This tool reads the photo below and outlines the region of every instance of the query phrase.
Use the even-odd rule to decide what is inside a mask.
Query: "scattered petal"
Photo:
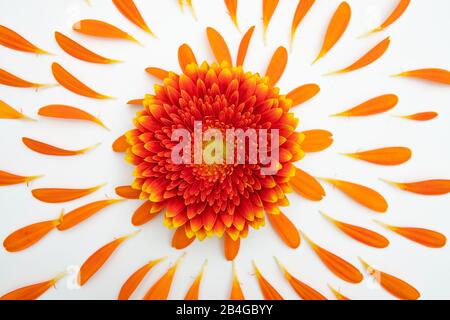
[[[402,300],[416,300],[420,297],[420,293],[416,289],[406,282],[391,275],[375,269],[366,263],[363,259],[359,258],[369,274],[373,276],[374,278],[382,287],[393,295]]]
[[[90,19],[85,19],[87,20],[82,20],[78,22],[73,25],[73,30],[82,34],[87,35],[98,37],[117,39],[123,39],[132,41],[138,44],[140,44],[136,39],[127,33],[112,25],[108,23],[102,21]]]
[[[410,2],[410,0],[400,0],[395,8],[387,19],[378,27],[370,31],[367,35],[369,35],[383,30],[389,26],[397,20],[404,12],[407,8]]]
[[[239,46],[237,58],[236,63],[237,66],[242,66],[244,63],[249,44],[253,34],[255,27],[254,25],[247,30],[241,41]]]
[[[316,84],[308,84],[297,87],[290,92],[287,94],[287,98],[292,100],[292,107],[294,107],[303,103],[309,100],[318,94],[320,90],[320,87]]]
[[[291,177],[289,181],[290,184],[297,193],[302,196],[310,200],[314,201],[318,201],[322,200],[325,195],[325,191],[318,181],[313,177],[301,169],[295,168],[295,176]]]
[[[200,272],[196,278],[195,279],[190,288],[186,294],[184,298],[184,300],[198,300],[199,298],[199,294],[200,286],[203,275],[205,269],[207,264],[207,260],[205,260],[205,261]]]
[[[301,281],[291,275],[288,271],[283,265],[277,258],[275,258],[286,279],[287,279],[291,286],[296,292],[299,296],[301,298],[304,300],[327,300],[324,296],[317,291]]]
[[[450,71],[444,69],[434,68],[426,68],[424,69],[420,69],[403,72],[399,74],[398,74],[394,76],[409,77],[416,78],[433,82],[445,84],[450,84]]]
[[[118,296],[118,300],[128,300],[129,298],[134,292],[144,278],[153,267],[161,262],[167,258],[165,257],[159,259],[153,260],[149,262],[132,274],[122,286]]]
[[[92,146],[79,150],[69,150],[63,149],[29,138],[23,137],[22,140],[25,145],[30,149],[38,153],[47,155],[58,156],[73,156],[83,154],[97,147],[99,144]]]
[[[394,94],[386,94],[384,95],[378,96],[362,103],[350,109],[343,112],[332,115],[333,116],[366,116],[378,114],[385,112],[391,109],[397,105],[398,101],[398,97]]]
[[[418,194],[425,195],[442,195],[446,194],[450,192],[450,180],[446,179],[435,179],[415,182],[405,183],[397,182],[381,179],[403,190]]]
[[[366,66],[374,62],[380,58],[384,54],[388,48],[390,43],[390,38],[388,37],[383,40],[365,54],[355,62],[347,67],[330,73],[328,74],[336,74],[345,73],[357,70]]]
[[[283,298],[277,291],[263,276],[260,272],[255,262],[253,260],[253,264],[256,275],[258,282],[260,288],[265,300],[284,300]]]
[[[240,248],[240,237],[235,240],[234,240],[227,234],[229,233],[224,233],[224,251],[226,259],[230,261],[234,260],[238,253]]]
[[[281,212],[277,214],[269,214],[267,215],[270,222],[281,239],[290,247],[294,249],[300,245],[301,240],[300,235],[297,229],[293,223]]]
[[[298,4],[296,8],[292,22],[290,40],[290,47],[292,50],[292,47],[296,32],[299,25],[311,8],[315,1],[316,0],[299,0]]]
[[[265,43],[267,39],[267,32],[268,26],[277,6],[278,6],[279,0],[262,0],[263,12],[263,29],[264,39]]]
[[[36,189],[32,190],[32,195],[37,199],[44,202],[49,203],[59,203],[66,202],[81,198],[90,194],[96,191],[107,184],[103,184],[91,188],[81,189],[74,189],[52,188],[48,188]]]
[[[173,235],[172,242],[172,247],[179,250],[183,249],[189,246],[196,238],[194,236],[190,238],[186,235],[185,227],[183,226],[182,226],[177,228],[177,229]]]
[[[15,290],[4,295],[0,297],[0,300],[35,300],[38,298],[52,287],[61,279],[67,274],[65,273],[61,273],[53,279],[24,287]]]
[[[0,119],[16,119],[33,120],[20,112],[16,110],[3,101],[1,99],[0,101]]]
[[[433,119],[437,117],[438,115],[438,113],[431,111],[427,112],[422,112],[409,115],[401,116],[399,117],[416,121],[428,121]]]
[[[428,247],[433,248],[439,248],[444,247],[446,243],[446,239],[445,235],[435,231],[427,229],[422,228],[410,227],[401,227],[389,225],[375,220],[376,222],[390,230],[391,230],[404,237],[410,240]]]
[[[133,0],[113,0],[113,2],[116,7],[127,19],[146,32],[155,37],[157,37],[155,35],[148,26],[135,4]]]
[[[408,161],[411,157],[412,153],[410,149],[405,147],[388,147],[384,148],[376,149],[373,150],[363,151],[355,153],[345,154],[346,155],[354,158],[381,165],[390,165],[388,166],[398,165],[402,164]]]
[[[93,122],[99,125],[108,130],[109,130],[99,119],[92,115],[80,109],[73,107],[65,105],[49,105],[43,107],[39,109],[38,114],[41,116],[56,118],[64,119],[68,119],[83,120]]]
[[[136,226],[140,226],[146,223],[152,219],[157,216],[157,214],[163,209],[156,208],[160,206],[158,204],[147,200],[135,211],[132,217],[132,224]]]
[[[16,184],[27,183],[34,180],[39,178],[43,176],[42,175],[34,176],[21,176],[10,173],[0,170],[0,186],[14,185]]]
[[[171,268],[169,268],[167,272],[150,288],[146,294],[143,299],[146,300],[167,300],[171,287],[174,275],[181,262],[185,255],[184,253]]]
[[[5,249],[9,252],[16,252],[21,251],[31,246],[36,243],[40,240],[51,231],[57,227],[61,222],[61,216],[58,219],[40,222],[22,228],[16,231],[11,234],[4,240],[3,245]]]
[[[224,0],[226,6],[229,14],[233,23],[239,31],[239,28],[237,20],[237,12],[238,0]]]
[[[233,278],[231,291],[230,296],[230,300],[245,300],[245,297],[241,288],[238,277],[237,276],[236,269],[234,261],[233,262]]]
[[[126,103],[129,105],[134,105],[143,106],[143,103],[144,99],[134,99],[130,100]]]
[[[279,46],[273,55],[267,69],[265,74],[269,79],[269,86],[274,87],[279,80],[283,74],[284,71],[287,64],[288,59],[288,55],[287,51],[283,46]]]
[[[354,183],[346,181],[341,180],[324,178],[323,180],[330,183],[346,194],[351,198],[362,205],[374,211],[382,213],[387,211],[388,204],[383,196],[376,191],[370,188]]]
[[[302,133],[305,137],[301,144],[301,147],[304,152],[316,152],[321,151],[329,147],[333,142],[332,133],[325,130],[315,129],[313,130],[303,131]]]
[[[348,3],[344,1],[339,5],[332,18],[329,24],[322,46],[321,50],[316,58],[313,62],[313,64],[328,53],[339,40],[344,33],[347,28],[350,21],[351,15],[351,8]]]
[[[123,202],[125,199],[110,199],[104,200],[96,201],[80,207],[62,216],[60,223],[56,228],[61,231],[67,230],[77,225],[85,220],[89,218],[101,210],[111,205],[116,203]]]
[[[351,264],[343,259],[328,251],[324,249],[316,244],[304,234],[303,235],[304,237],[314,250],[321,260],[327,267],[330,271],[343,280],[352,283],[358,283],[363,280],[363,276],[359,270]]]
[[[350,299],[343,295],[338,291],[332,287],[332,286],[328,284],[328,286],[333,293],[337,299],[338,300],[350,300]]]
[[[0,44],[11,49],[26,52],[40,54],[50,54],[50,53],[37,47],[24,38],[20,35],[14,31],[0,24]]]
[[[232,65],[232,61],[230,53],[227,45],[224,39],[220,33],[214,29],[208,26],[207,31],[207,35],[210,46],[218,63],[220,64],[224,61],[226,61],[229,65],[230,66]]]
[[[99,249],[90,256],[83,264],[80,269],[78,281],[80,286],[83,286],[106,262],[118,247],[125,241],[137,234],[140,231],[137,231],[114,240]]]
[[[5,70],[0,68],[0,84],[6,85],[7,86],[23,88],[38,88],[51,87],[56,86],[53,84],[45,84],[29,82],[30,81],[25,80],[14,75]]]
[[[93,90],[89,87],[76,78],[60,65],[57,63],[52,63],[52,72],[57,82],[65,88],[70,91],[76,94],[87,97],[97,99],[111,99],[113,98],[99,93]]]
[[[389,240],[380,234],[370,230],[364,228],[339,221],[332,218],[323,212],[321,214],[343,232],[352,238],[360,242],[372,247],[379,248],[386,248],[389,244]]]

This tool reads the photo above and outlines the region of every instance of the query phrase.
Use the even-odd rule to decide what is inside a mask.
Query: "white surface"
[[[352,18],[347,32],[327,56],[311,68],[310,63],[318,53],[329,20],[340,0],[317,1],[300,26],[287,69],[279,84],[284,93],[303,83],[316,82],[321,86],[320,95],[294,110],[301,120],[299,130],[323,128],[334,132],[335,142],[327,151],[309,155],[298,164],[313,175],[343,178],[373,187],[387,197],[390,207],[385,215],[376,214],[353,202],[340,192],[326,184],[327,197],[320,203],[307,201],[294,194],[289,195],[291,206],[284,210],[291,220],[318,243],[361,268],[356,256],[361,256],[374,265],[411,283],[420,290],[424,299],[448,299],[450,280],[450,248],[428,249],[383,229],[372,221],[374,217],[393,224],[431,228],[450,236],[450,196],[428,197],[402,192],[380,181],[379,177],[402,181],[412,181],[433,178],[450,178],[449,121],[449,87],[388,76],[405,70],[426,67],[450,68],[449,18],[450,2],[446,0],[416,0],[399,20],[386,31],[364,39],[356,39],[360,34],[379,24],[391,11],[397,1],[351,0]],[[126,101],[152,91],[155,80],[145,74],[144,68],[151,65],[178,71],[177,47],[184,42],[189,43],[199,59],[213,60],[205,34],[205,26],[213,26],[223,34],[232,52],[236,53],[241,36],[232,24],[222,0],[194,0],[199,19],[197,23],[188,12],[181,14],[176,1],[135,0],[159,40],[153,39],[129,22],[106,0],[94,0],[91,8],[83,0],[0,0],[0,23],[12,28],[42,48],[55,52],[56,56],[37,56],[0,47],[0,67],[32,81],[53,82],[50,66],[53,61],[58,62],[101,93],[116,96],[117,100],[101,101],[80,97],[60,87],[39,91],[0,86],[0,98],[33,118],[42,105],[61,103],[80,107],[99,117],[112,131],[87,123],[39,118],[39,123],[0,120],[0,169],[25,175],[46,174],[29,186],[21,185],[0,188],[0,239],[26,224],[56,218],[62,208],[70,210],[88,202],[114,196],[114,186],[130,183],[132,167],[124,162],[122,155],[113,153],[110,146],[116,137],[129,128],[136,109],[125,105]],[[129,201],[108,208],[75,228],[63,233],[55,231],[27,250],[12,254],[0,248],[0,295],[24,285],[48,279],[71,266],[78,266],[93,252],[114,238],[135,230],[130,221],[131,214],[139,205],[139,201]],[[363,283],[356,285],[345,283],[330,273],[304,241],[297,250],[287,248],[268,225],[244,238],[236,264],[246,298],[262,299],[251,265],[251,259],[255,260],[266,277],[286,299],[298,298],[283,277],[272,256],[277,255],[293,274],[327,296],[333,298],[325,284],[330,283],[352,298],[369,299],[388,299],[393,297],[375,285],[367,275]],[[131,273],[150,259],[168,255],[169,259],[155,268],[145,280],[133,297],[138,299],[181,253],[170,247],[171,234],[157,218],[143,227],[138,236],[123,244],[102,269],[81,289],[76,289],[65,279],[44,295],[44,299],[115,299],[121,286]],[[224,259],[220,239],[212,238],[188,246],[186,258],[176,275],[170,298],[182,298],[207,257],[209,262],[202,285],[200,298],[221,299],[229,297],[232,265]],[[268,46],[262,44],[261,0],[239,2],[238,20],[243,31],[253,24],[257,26],[245,64],[247,70],[264,72],[273,51],[280,45],[287,46],[291,20],[297,1],[281,1],[269,27]],[[414,150],[413,158],[403,166],[389,167],[376,166],[344,157],[338,153],[404,144]],[[79,35],[71,31],[71,25],[81,18],[98,18],[121,27],[144,43],[144,48],[129,42],[101,40]],[[388,249],[372,249],[348,238],[318,214],[319,209],[345,221],[373,229],[387,236],[392,241]],[[400,99],[398,107],[386,114],[358,119],[332,118],[327,116],[384,93],[397,93]],[[50,205],[34,200],[29,190],[39,187],[88,187],[108,181],[108,186],[85,198],[65,204]],[[82,62],[65,54],[52,38],[57,29],[95,51],[108,57],[125,60],[123,64],[103,66]],[[102,146],[83,156],[67,158],[43,156],[28,150],[20,140],[23,135],[69,148],[79,148],[101,142]],[[392,43],[386,54],[377,62],[361,70],[342,76],[322,77],[324,73],[348,65],[387,35],[391,35]],[[396,118],[392,114],[409,114],[427,110],[437,111],[441,115],[431,122],[419,123]]]

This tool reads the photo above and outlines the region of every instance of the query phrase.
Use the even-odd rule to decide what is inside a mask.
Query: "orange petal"
[[[450,180],[446,179],[435,179],[431,180],[428,180],[416,182],[406,183],[395,182],[387,180],[383,180],[403,190],[408,191],[414,193],[425,195],[442,195],[446,194],[450,192]]]
[[[363,276],[359,270],[351,264],[343,259],[319,246],[313,242],[313,241],[303,234],[304,237],[322,261],[330,271],[343,280],[352,283],[358,283],[363,280]]]
[[[279,2],[279,0],[263,0],[262,4],[263,16],[264,40],[266,43],[267,32],[268,26],[273,15]]]
[[[382,213],[387,211],[388,205],[386,201],[383,196],[374,190],[364,186],[354,183],[346,181],[333,179],[322,179],[332,184],[351,198],[357,202],[363,205],[372,210]]]
[[[291,286],[296,292],[299,296],[301,298],[304,300],[327,300],[324,296],[314,289],[299,280],[291,275],[287,270],[277,258],[275,258],[286,279],[287,279]]]
[[[292,50],[292,46],[298,26],[309,11],[313,4],[314,4],[315,0],[299,0],[292,22],[290,40],[290,46]]]
[[[287,94],[287,98],[292,100],[292,107],[294,107],[305,102],[309,100],[319,93],[320,89],[320,87],[316,84],[307,84],[298,87],[292,90],[292,91]]]
[[[333,116],[365,116],[379,114],[387,111],[391,109],[397,105],[398,101],[398,97],[393,94],[385,94],[387,95],[382,95],[371,99],[360,104],[350,109],[343,112],[332,115]]]
[[[128,143],[125,135],[123,135],[121,136],[115,140],[112,146],[113,151],[121,153],[122,152],[126,152],[127,150],[130,146]]]
[[[68,150],[59,148],[39,141],[24,137],[23,136],[22,140],[25,145],[30,149],[38,153],[55,156],[73,156],[83,154],[93,149],[98,146],[98,144],[93,146],[78,150]]]
[[[39,178],[43,176],[21,176],[10,173],[0,170],[0,186],[15,185],[15,184],[26,183]]]
[[[224,61],[226,61],[229,65],[230,66],[232,65],[232,61],[230,53],[227,45],[225,41],[220,33],[214,29],[208,26],[207,31],[207,35],[210,46],[218,63],[220,64]]]
[[[101,210],[113,204],[124,201],[123,199],[110,199],[108,200],[104,200],[96,201],[80,207],[68,213],[63,215],[61,219],[61,223],[57,226],[58,230],[62,231],[67,230],[77,225],[85,220],[89,218]]]
[[[283,298],[277,291],[263,276],[260,272],[255,262],[253,260],[253,264],[256,275],[258,282],[260,288],[265,300],[284,300]]]
[[[154,208],[156,204],[153,202],[149,201],[145,201],[134,213],[132,217],[132,224],[136,226],[140,226],[146,223],[152,219],[157,216],[157,214],[161,211],[152,211],[152,208]]]
[[[0,101],[0,118],[3,119],[20,119],[31,120],[31,119],[20,112],[19,112],[10,106],[6,103],[1,100]]]
[[[339,221],[334,219],[322,212],[320,213],[331,222],[343,232],[352,238],[360,242],[372,247],[379,248],[386,248],[389,244],[389,240],[380,234],[370,230],[364,228]]]
[[[162,261],[166,259],[166,257],[150,261],[131,275],[122,286],[118,296],[118,300],[128,300],[129,298],[134,292],[144,278],[153,267],[158,264]]]
[[[88,62],[102,64],[108,64],[120,62],[121,61],[117,60],[106,58],[95,53],[76,42],[63,34],[59,32],[55,32],[55,38],[60,47],[67,53],[72,56],[78,59]]]
[[[230,296],[230,300],[245,300],[245,297],[241,288],[238,277],[237,278],[236,268],[233,260],[233,278],[231,291]]]
[[[139,44],[139,42],[133,37],[127,33],[112,25],[108,23],[102,21],[90,19],[85,19],[87,20],[82,20],[78,22],[73,25],[73,30],[82,34],[87,35],[98,37],[129,40]]]
[[[50,87],[55,86],[52,84],[47,84],[35,83],[25,80],[14,75],[5,70],[0,68],[0,84],[6,85],[7,86],[25,88],[37,88]]]
[[[241,41],[239,46],[237,58],[236,63],[237,66],[242,66],[244,62],[248,48],[251,39],[255,28],[255,26],[251,26],[247,31],[243,37]]]
[[[141,190],[139,190],[135,189],[130,186],[118,186],[120,187],[116,187],[115,190],[116,194],[124,198],[129,199],[139,199],[140,197]]]
[[[361,261],[364,266],[369,274],[373,276],[376,281],[386,290],[398,298],[404,300],[416,300],[420,297],[420,293],[416,289],[406,282],[391,275],[375,269],[368,265],[365,261],[360,258]]]
[[[207,261],[205,261],[200,272],[194,281],[186,294],[184,298],[184,300],[198,300],[199,298],[199,294],[200,286],[204,271],[207,264]]]
[[[123,236],[107,244],[99,249],[90,256],[83,264],[80,269],[78,279],[80,286],[83,286],[106,262],[109,258],[120,245],[126,240],[136,235],[138,231],[133,233]]]
[[[333,142],[332,133],[325,130],[315,129],[313,130],[303,131],[304,139],[301,143],[301,149],[305,152],[316,152],[321,151],[329,147]]]
[[[146,23],[138,9],[134,3],[133,0],[113,0],[113,2],[116,7],[126,18],[137,26],[151,35],[155,37],[154,33],[151,30]]]
[[[107,184],[103,184],[91,188],[81,189],[74,189],[52,188],[48,188],[36,189],[32,190],[32,195],[37,199],[44,202],[49,203],[59,203],[66,202],[81,198],[90,194],[96,191]]]
[[[388,48],[390,43],[390,38],[388,37],[383,40],[371,49],[365,54],[355,62],[347,67],[330,73],[328,74],[336,74],[349,72],[357,70],[366,66],[374,62],[380,58],[385,52]]]
[[[351,15],[351,8],[348,3],[344,1],[339,5],[332,18],[328,26],[328,27],[321,50],[316,58],[313,62],[314,63],[327,54],[333,47],[341,37],[344,33],[347,28],[350,21]]]
[[[49,105],[43,107],[39,109],[38,114],[41,116],[56,118],[64,119],[68,119],[83,120],[93,122],[101,126],[106,129],[108,129],[99,119],[88,113],[80,109],[74,107],[63,105]]]
[[[407,8],[410,2],[410,0],[400,0],[395,8],[387,19],[378,27],[369,32],[369,34],[372,34],[383,30],[387,27],[389,26],[397,20],[404,12]]]
[[[233,23],[239,31],[239,28],[237,20],[237,10],[238,0],[224,0],[226,6],[229,14]]]
[[[410,240],[431,248],[439,248],[444,247],[446,243],[446,239],[445,235],[435,231],[427,229],[422,228],[410,227],[402,227],[394,226],[383,223],[379,221],[375,221],[383,226],[389,229]]]
[[[343,295],[338,291],[332,287],[332,286],[328,284],[328,286],[333,293],[337,299],[338,300],[350,300],[350,299]]]
[[[444,69],[434,68],[427,68],[423,69],[420,69],[403,72],[395,76],[409,77],[416,78],[433,82],[445,84],[450,84],[450,71]]]
[[[284,71],[287,64],[288,56],[286,49],[281,46],[277,48],[277,49],[273,55],[265,74],[269,79],[269,84],[271,87],[275,86],[281,77]]]
[[[65,88],[70,91],[76,94],[87,97],[97,99],[111,99],[113,98],[99,93],[93,90],[76,78],[60,65],[57,63],[52,63],[52,72],[57,82]]]
[[[26,52],[40,54],[50,54],[50,53],[37,47],[24,38],[20,35],[14,31],[0,24],[0,44],[11,49]]]
[[[234,240],[227,234],[229,233],[225,233],[224,236],[224,250],[226,259],[230,261],[234,260],[237,255],[239,251],[240,245],[240,238],[236,239],[238,240]]]
[[[11,234],[4,240],[3,245],[6,250],[10,252],[15,252],[23,250],[31,246],[36,243],[61,223],[61,218],[57,218],[59,219],[41,222],[30,225],[22,228],[16,231]]]
[[[150,288],[146,294],[143,299],[146,300],[167,300],[170,290],[174,275],[183,258],[185,254],[183,254],[171,268],[169,268],[167,272]]]
[[[149,67],[144,70],[147,72],[147,73],[161,80],[163,80],[169,76],[169,72],[163,69],[154,67]]]
[[[186,234],[185,228],[186,227],[182,226],[177,228],[177,229],[173,235],[172,242],[172,247],[173,247],[180,250],[185,248],[191,244],[196,238],[194,235],[190,239]]]
[[[197,64],[197,61],[193,52],[189,45],[185,44],[184,44],[179,47],[178,52],[178,56],[179,64],[182,69],[185,73],[187,65],[193,63]]]
[[[402,118],[408,119],[416,121],[426,121],[431,120],[437,117],[438,115],[438,113],[431,111],[427,112],[422,112],[404,116],[399,116]]]
[[[383,165],[389,165],[389,166],[402,164],[406,162],[410,159],[412,154],[410,149],[405,147],[387,147],[383,148],[365,151],[355,153],[345,154],[348,156],[376,164]]]
[[[313,177],[307,173],[300,169],[296,168],[295,176],[290,178],[289,183],[297,193],[306,198],[313,201],[320,201],[325,196],[325,192],[323,188],[317,180]]]
[[[27,286],[17,289],[4,295],[0,297],[0,300],[35,300],[56,284],[56,283],[66,275],[65,273],[62,273],[50,280]]]
[[[297,229],[293,223],[281,212],[275,215],[273,214],[269,214],[267,215],[270,222],[281,239],[290,247],[294,249],[300,245],[301,240],[300,235]]]
[[[129,105],[136,105],[143,106],[143,103],[144,99],[134,99],[130,100],[126,103]]]

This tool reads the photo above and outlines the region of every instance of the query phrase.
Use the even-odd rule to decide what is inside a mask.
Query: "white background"
[[[284,210],[290,219],[318,243],[362,269],[356,257],[361,255],[370,263],[409,282],[419,289],[424,299],[449,299],[450,251],[448,246],[442,249],[430,249],[409,241],[378,226],[371,220],[376,218],[392,224],[430,228],[450,235],[450,196],[428,197],[400,191],[380,181],[380,177],[401,181],[413,181],[434,178],[450,178],[449,123],[450,90],[446,86],[388,76],[405,70],[426,67],[450,68],[449,18],[450,2],[446,0],[414,0],[404,15],[386,31],[363,39],[356,37],[381,23],[398,1],[350,0],[352,17],[348,30],[328,55],[313,66],[309,65],[319,51],[328,22],[340,0],[317,1],[300,26],[286,71],[279,84],[284,93],[303,83],[315,82],[321,86],[320,94],[294,111],[300,119],[299,130],[323,128],[334,132],[335,142],[327,151],[309,155],[298,165],[313,175],[342,178],[368,185],[385,195],[390,205],[388,212],[382,215],[367,210],[326,184],[327,197],[320,203],[310,202],[294,194],[290,195],[291,206]],[[76,106],[94,114],[111,128],[111,132],[89,123],[41,118],[36,123],[6,120],[0,120],[0,169],[26,175],[45,174],[44,178],[32,182],[30,186],[21,185],[0,188],[0,240],[18,228],[32,223],[56,218],[63,207],[68,211],[89,202],[115,196],[113,187],[131,182],[132,167],[125,163],[121,154],[114,154],[110,148],[113,140],[129,128],[136,109],[126,105],[126,101],[152,91],[155,80],[144,73],[144,67],[157,66],[178,72],[177,47],[184,42],[190,43],[199,60],[214,60],[205,36],[205,28],[212,25],[223,34],[232,52],[236,53],[241,35],[232,24],[222,0],[193,0],[199,20],[195,21],[190,13],[181,14],[176,1],[139,0],[135,1],[159,40],[152,38],[125,19],[108,0],[92,0],[92,8],[81,0],[0,0],[0,23],[15,30],[39,46],[52,52],[55,56],[37,56],[0,47],[0,67],[26,79],[37,82],[54,82],[49,66],[55,60],[102,94],[117,96],[117,100],[101,101],[80,97],[60,87],[39,91],[0,86],[0,99],[36,118],[36,111],[44,105],[58,103]],[[130,221],[132,213],[139,205],[139,201],[128,201],[109,208],[65,233],[54,231],[33,247],[18,253],[9,253],[0,248],[0,295],[21,286],[49,279],[69,267],[79,266],[93,252],[114,238],[135,230]],[[298,298],[283,277],[273,258],[279,257],[294,275],[332,299],[327,283],[341,289],[342,293],[354,299],[388,299],[393,297],[376,286],[368,275],[358,286],[345,283],[329,272],[305,242],[296,250],[287,248],[269,225],[243,239],[236,265],[246,298],[262,299],[250,261],[255,260],[266,277],[286,299]],[[102,269],[81,289],[76,289],[65,279],[44,295],[44,299],[115,299],[121,286],[130,274],[149,260],[168,255],[168,259],[150,273],[132,298],[141,298],[151,285],[181,253],[170,246],[172,232],[163,227],[160,217],[143,226],[139,235],[122,245]],[[170,298],[182,299],[205,259],[209,261],[199,297],[206,299],[223,299],[229,296],[232,264],[224,259],[221,240],[212,238],[188,246],[186,259],[175,276]],[[290,24],[297,1],[281,0],[269,28],[267,47],[262,42],[261,1],[246,0],[239,3],[238,20],[243,31],[255,24],[256,29],[245,64],[247,70],[264,72],[273,51],[280,45],[288,46]],[[406,164],[396,167],[377,166],[344,157],[338,153],[397,145],[409,146],[413,151],[413,158]],[[83,18],[96,18],[115,24],[140,39],[144,48],[130,42],[104,40],[82,36],[71,31],[71,24]],[[370,248],[347,237],[319,215],[319,209],[347,222],[370,228],[387,236],[391,241],[390,247],[381,250]],[[396,93],[400,99],[398,106],[387,114],[361,118],[332,118],[327,116],[384,93]],[[31,196],[30,189],[41,187],[88,187],[108,181],[107,186],[92,195],[70,203],[51,205],[40,202]],[[124,60],[123,64],[102,66],[80,61],[65,54],[54,41],[53,34],[57,29],[93,50],[108,57]],[[348,65],[389,34],[392,40],[390,48],[379,61],[361,70],[345,75],[326,77],[322,74]],[[102,142],[100,147],[85,155],[67,158],[44,156],[27,149],[21,142],[23,135],[63,147],[76,149]],[[392,117],[428,110],[439,111],[439,117],[431,122],[420,123]]]

